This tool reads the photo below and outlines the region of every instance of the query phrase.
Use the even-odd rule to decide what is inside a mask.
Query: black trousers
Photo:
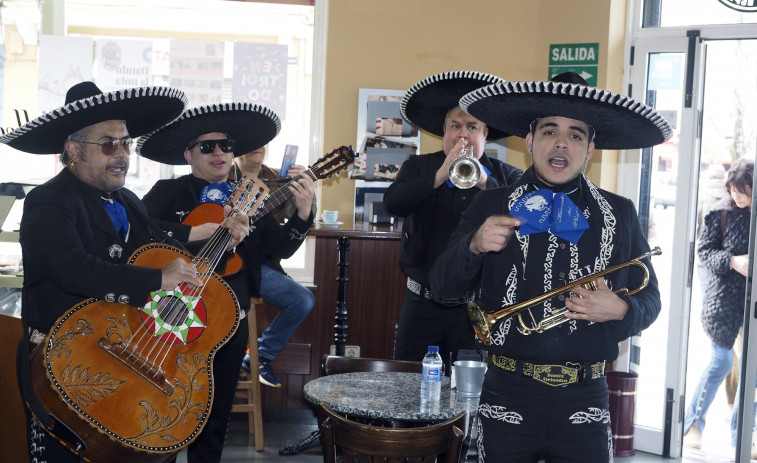
[[[448,370],[451,352],[456,356],[459,349],[476,349],[475,334],[467,314],[467,304],[449,306],[426,299],[406,289],[403,305],[398,324],[396,336],[394,358],[400,360],[421,361],[427,352],[429,345],[439,345],[439,352]]]
[[[519,372],[511,373],[490,364],[485,379],[479,405],[480,428],[477,443],[480,463],[488,462],[505,463],[535,463],[542,459],[549,463],[600,463],[612,461],[612,442],[607,385],[604,377],[562,387],[553,387],[524,376]]]
[[[241,369],[241,363],[247,349],[249,327],[246,319],[241,321],[236,333],[231,338],[216,354],[213,362],[214,384],[215,390],[213,400],[213,407],[203,430],[197,438],[189,445],[187,455],[188,463],[216,463],[220,461],[229,422],[233,400]]]

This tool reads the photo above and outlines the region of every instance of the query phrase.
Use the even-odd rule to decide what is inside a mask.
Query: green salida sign
[[[549,54],[549,79],[563,72],[573,71],[580,75],[586,80],[588,85],[593,86],[597,86],[598,60],[599,43],[582,43],[580,44],[551,44]]]

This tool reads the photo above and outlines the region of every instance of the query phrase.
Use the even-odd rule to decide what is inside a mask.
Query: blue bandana
[[[201,203],[212,202],[223,205],[230,197],[233,190],[232,186],[227,182],[223,182],[219,183],[213,183],[206,186],[202,189],[200,200]]]
[[[554,193],[548,189],[541,189],[522,196],[510,210],[510,215],[525,222],[519,228],[519,235],[526,235],[549,231],[561,238],[576,244],[584,231],[589,228],[588,222],[581,211],[570,199],[565,193]]]
[[[105,209],[113,222],[116,229],[125,240],[129,230],[129,224],[125,208],[118,202],[112,199],[101,197]]]

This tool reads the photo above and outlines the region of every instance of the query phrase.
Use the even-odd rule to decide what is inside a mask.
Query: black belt
[[[508,357],[503,355],[492,355],[491,360],[492,364],[505,371],[515,373],[519,371],[525,376],[551,386],[563,386],[592,380],[604,376],[605,370],[605,361],[595,363],[583,362],[574,363],[568,362],[564,365],[544,364],[537,364],[514,359]]]
[[[457,305],[466,304],[474,298],[472,292],[466,293],[466,297],[460,298],[439,298],[425,286],[409,277],[407,279],[407,288],[415,294],[438,303],[446,305]]]

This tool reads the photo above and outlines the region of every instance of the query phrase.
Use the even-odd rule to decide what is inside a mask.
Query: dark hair
[[[736,191],[745,194],[750,194],[753,186],[753,178],[754,162],[752,159],[742,158],[732,165],[728,172],[725,184],[725,188],[727,192]],[[729,200],[732,206],[734,203],[731,197]]]

